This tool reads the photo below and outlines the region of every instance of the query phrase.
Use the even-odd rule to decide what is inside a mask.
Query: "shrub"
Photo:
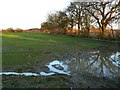
[[[23,29],[17,28],[16,27],[15,32],[23,32]]]
[[[120,33],[118,33],[120,32],[116,33],[116,40],[120,41]]]
[[[4,31],[9,32],[14,32],[14,29],[12,28],[8,28]]]

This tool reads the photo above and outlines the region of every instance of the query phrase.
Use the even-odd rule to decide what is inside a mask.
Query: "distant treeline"
[[[99,28],[92,27],[89,32],[89,36],[87,36],[85,31],[83,30],[80,31],[80,33],[79,37],[85,37],[92,38],[107,39],[116,40],[116,39],[120,40],[120,30],[119,29],[109,30],[110,29],[106,30],[104,37],[105,38],[102,38],[100,37],[101,33],[99,29]],[[5,32],[26,32],[30,33],[35,32],[39,33],[40,32],[44,33],[57,34],[64,34],[64,30],[43,30],[38,28],[34,28],[25,30],[18,28],[16,29],[10,28],[6,29],[3,29],[0,31]],[[66,32],[66,35],[73,36],[78,36],[78,29],[73,29],[72,32],[69,28]]]
[[[3,29],[0,31],[5,32],[41,32],[41,29],[37,28],[27,29],[15,28],[17,29],[10,28],[6,28],[8,29]]]

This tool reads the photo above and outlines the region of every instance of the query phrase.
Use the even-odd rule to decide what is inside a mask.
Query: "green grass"
[[[18,65],[32,64],[33,65],[35,63],[40,63],[46,60],[49,60],[55,58],[55,53],[64,53],[66,51],[72,51],[85,49],[89,49],[96,48],[100,46],[100,43],[97,41],[89,39],[85,39],[76,37],[72,37],[63,35],[54,35],[43,33],[17,33],[5,32],[1,34],[2,38],[2,57],[3,69],[11,67]]]

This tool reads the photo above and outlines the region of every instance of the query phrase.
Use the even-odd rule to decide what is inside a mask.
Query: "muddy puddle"
[[[51,62],[47,64],[46,63],[46,67],[50,70],[46,72],[41,71],[41,72],[34,73],[30,72],[24,72],[20,73],[16,72],[0,72],[0,75],[18,75],[31,76],[48,76],[56,74],[62,74],[69,75],[70,71],[68,71],[68,67],[65,63],[64,65],[64,62],[56,60],[55,60]]]
[[[118,52],[110,53],[111,52],[107,53],[99,51],[95,50],[97,51],[81,52],[77,52],[73,54],[68,54],[63,57],[61,57],[57,60],[52,60],[54,61],[50,62],[45,65],[48,69],[48,71],[43,71],[35,73],[29,72],[24,72],[20,73],[16,72],[0,72],[0,75],[16,75],[33,76],[48,76],[56,74],[71,75],[71,76],[75,75],[79,75],[78,76],[83,73],[86,74],[86,73],[92,76],[101,77],[112,78],[116,77],[120,77],[120,52],[116,51]]]
[[[67,64],[69,68],[69,70],[72,72],[69,74],[73,75],[77,75],[78,73],[78,75],[83,73],[86,74],[86,73],[92,76],[99,77],[113,78],[120,77],[120,52],[108,53],[107,54],[104,52],[97,51],[93,51],[91,52],[87,52],[77,53],[73,55],[68,55],[72,57],[67,58],[64,60],[65,64]]]

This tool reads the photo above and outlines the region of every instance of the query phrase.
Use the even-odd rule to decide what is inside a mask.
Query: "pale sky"
[[[48,13],[55,11],[62,10],[68,6],[70,1],[72,0],[0,0],[0,29],[5,29],[11,27],[15,29],[16,28],[28,29],[33,28],[40,28],[40,24],[45,21],[46,21],[46,20]]]
[[[11,27],[15,29],[16,28],[28,29],[33,28],[40,28],[40,25],[41,23],[46,21],[47,17],[48,14],[56,11],[63,10],[69,5],[72,0],[0,0],[0,29],[4,29],[9,28]],[[114,28],[118,28],[118,26],[116,25],[114,25]]]

